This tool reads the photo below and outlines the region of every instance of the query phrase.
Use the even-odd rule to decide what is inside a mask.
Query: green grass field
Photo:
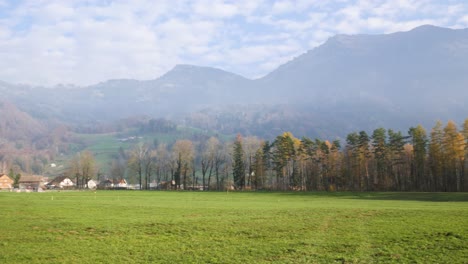
[[[294,193],[172,192],[98,191],[91,192],[9,193],[0,193],[0,263],[271,263],[468,263],[468,193]]]

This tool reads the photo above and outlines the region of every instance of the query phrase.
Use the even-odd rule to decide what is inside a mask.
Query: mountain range
[[[229,133],[240,133],[271,137],[282,131],[291,131],[299,136],[340,137],[355,130],[370,130],[380,126],[401,130],[421,123],[429,128],[437,120],[452,119],[459,122],[468,117],[468,29],[449,29],[427,25],[409,31],[380,35],[335,35],[323,44],[284,64],[262,78],[253,80],[215,68],[186,65],[178,65],[162,76],[153,80],[112,80],[85,87],[68,86],[38,87],[0,82],[0,91],[3,100],[9,101],[25,112],[37,119],[78,125],[93,122],[108,122],[132,116],[142,115],[169,118],[179,123]]]

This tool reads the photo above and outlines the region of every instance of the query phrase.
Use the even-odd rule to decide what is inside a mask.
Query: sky
[[[0,0],[0,80],[11,83],[52,86],[60,84],[90,85],[111,79],[132,79],[145,80],[156,79],[178,64],[188,64],[218,68],[250,78],[258,78],[267,74],[282,64],[325,42],[328,38],[337,34],[381,34],[410,30],[415,27],[427,24],[451,28],[468,28],[468,0],[277,0],[241,0],[233,1],[211,0],[134,0],[124,1],[102,0]]]

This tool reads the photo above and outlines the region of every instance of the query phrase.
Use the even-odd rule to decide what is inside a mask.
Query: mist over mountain
[[[248,91],[250,81],[243,77],[214,68],[185,65],[177,65],[169,72],[157,79],[144,81],[125,79],[111,80],[94,85],[80,88],[63,86],[48,88],[9,84],[4,82],[0,83],[0,91],[10,100],[14,102],[26,111],[33,112],[36,117],[56,117],[65,121],[80,122],[86,122],[90,120],[107,121],[115,120],[135,115],[164,116],[170,117],[179,116],[188,112],[213,105],[220,105],[232,102],[252,102],[252,100],[244,100]]]
[[[261,85],[270,87],[274,90],[287,95],[294,89],[296,97],[288,96],[296,100],[310,101],[337,100],[351,97],[377,101],[390,104],[400,102],[405,104],[416,100],[434,103],[440,102],[447,103],[443,98],[437,98],[433,96],[443,96],[451,99],[453,103],[462,104],[459,94],[468,95],[468,89],[464,89],[468,81],[468,29],[458,30],[447,29],[430,26],[422,26],[408,32],[402,32],[385,35],[338,35],[329,39],[324,45],[312,50],[290,62],[283,65],[268,75],[258,81]]]
[[[329,39],[326,43],[281,66],[270,74],[256,81],[258,86],[274,91],[269,99],[303,105],[306,111],[322,112],[324,120],[329,120],[329,127],[340,127],[344,129],[371,129],[377,126],[388,126],[401,129],[420,123],[428,126],[438,119],[454,119],[460,121],[468,116],[468,29],[455,30],[430,26],[421,26],[410,31],[383,35],[338,35]]]
[[[410,31],[381,35],[338,35],[331,38],[324,44],[292,60],[260,79],[250,80],[238,75],[214,68],[185,65],[178,65],[166,74],[154,80],[111,80],[87,87],[64,86],[48,88],[17,85],[0,82],[0,91],[3,97],[36,118],[50,120],[60,120],[68,123],[107,122],[136,115],[171,118],[177,122],[232,133],[239,132],[269,137],[287,129],[300,136],[338,137],[354,130],[373,129],[379,126],[402,129],[419,124],[430,126],[438,119],[453,119],[459,122],[468,116],[468,29],[449,29],[423,25]]]

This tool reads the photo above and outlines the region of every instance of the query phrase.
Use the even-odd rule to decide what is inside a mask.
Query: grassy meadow
[[[0,193],[0,263],[273,263],[468,263],[468,193],[265,193],[243,192],[182,192],[99,191],[87,192]]]

